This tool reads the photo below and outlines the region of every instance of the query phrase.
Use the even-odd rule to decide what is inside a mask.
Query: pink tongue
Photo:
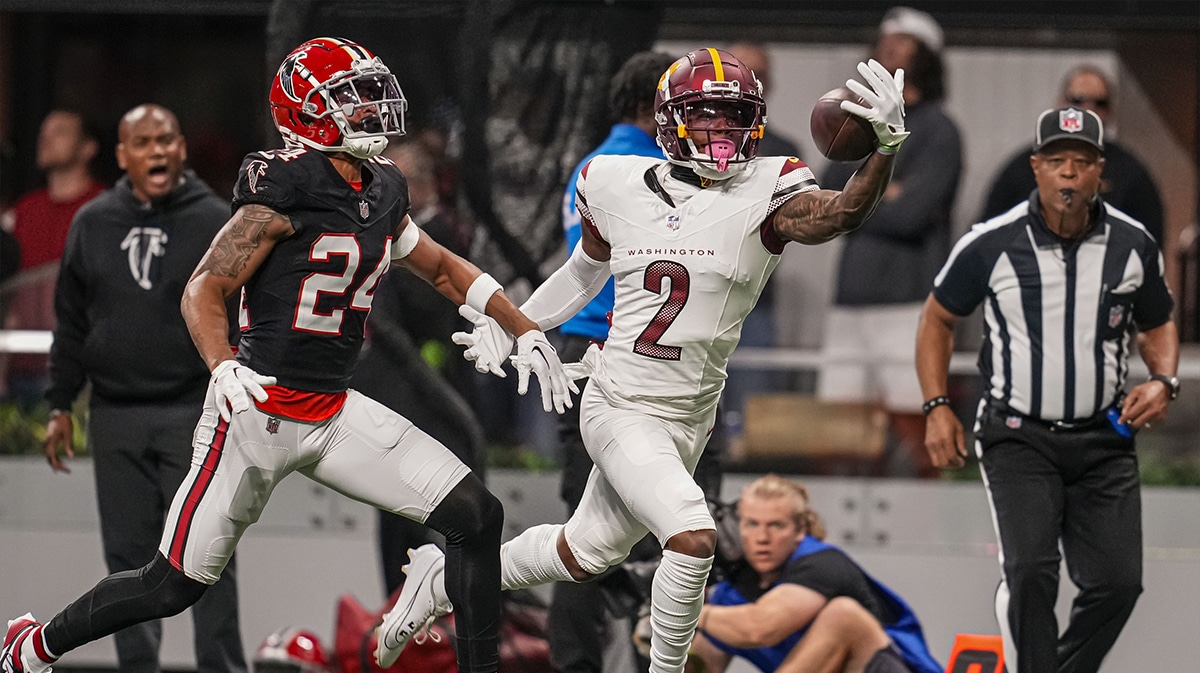
[[[729,159],[733,158],[736,154],[736,146],[733,141],[726,139],[719,139],[711,142],[708,147],[707,150],[711,157],[717,161],[717,168],[718,172],[724,172],[727,168]]]

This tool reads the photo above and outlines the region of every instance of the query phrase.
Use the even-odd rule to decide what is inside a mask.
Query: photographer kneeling
[[[702,611],[687,670],[722,673],[735,655],[747,659],[765,673],[832,671],[844,673],[940,673],[943,669],[930,655],[916,615],[900,597],[869,576],[843,550],[822,541],[825,532],[817,514],[809,508],[809,497],[804,485],[775,475],[766,475],[745,486],[738,504],[738,528],[744,559],[726,580],[716,585]]]

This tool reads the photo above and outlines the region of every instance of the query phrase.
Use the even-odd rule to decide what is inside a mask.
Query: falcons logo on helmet
[[[257,182],[259,178],[265,174],[267,167],[266,161],[256,160],[250,163],[246,168],[249,187],[252,193],[257,193]]]
[[[302,102],[301,98],[296,94],[293,79],[295,75],[311,81],[311,73],[301,62],[307,55],[307,51],[301,51],[289,55],[281,64],[278,75],[282,91],[290,99],[298,103]]]

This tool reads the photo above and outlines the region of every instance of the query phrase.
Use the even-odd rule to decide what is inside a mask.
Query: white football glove
[[[553,409],[561,415],[568,408],[573,408],[571,393],[578,394],[579,390],[566,373],[556,351],[546,338],[543,332],[536,330],[530,330],[517,338],[517,354],[511,357],[518,372],[518,394],[524,395],[528,392],[530,371],[537,376],[542,398],[543,409],[548,412]]]
[[[481,373],[491,373],[502,378],[508,376],[501,366],[511,353],[514,341],[513,337],[493,319],[465,304],[459,307],[459,312],[462,317],[473,323],[474,327],[472,332],[457,332],[452,335],[452,341],[456,344],[467,347],[463,354],[465,359],[474,363],[476,370]]]
[[[251,408],[250,396],[261,403],[268,399],[268,393],[264,390],[264,386],[274,386],[278,380],[274,377],[261,375],[234,360],[224,360],[212,371],[211,381],[214,388],[216,405],[221,416],[226,422],[231,421],[231,413],[241,413]]]
[[[591,378],[595,373],[598,368],[602,351],[598,344],[592,342],[589,346],[581,360],[577,362],[567,363],[563,363],[563,369],[569,379],[573,381],[580,379]]]
[[[888,153],[894,153],[909,134],[904,128],[904,103],[903,99],[904,73],[903,69],[897,69],[894,77],[886,68],[874,59],[870,59],[867,63],[859,63],[857,69],[870,88],[855,80],[848,80],[846,86],[865,100],[871,107],[865,107],[850,101],[842,101],[840,105],[844,111],[867,120],[872,126],[876,133],[882,150]]]

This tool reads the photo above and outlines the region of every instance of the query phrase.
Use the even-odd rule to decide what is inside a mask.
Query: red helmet
[[[657,141],[672,163],[691,166],[702,178],[725,179],[737,172],[728,169],[755,158],[766,122],[766,110],[761,83],[750,69],[728,52],[711,48],[692,51],[674,63],[661,77],[656,93],[655,108],[657,128]],[[693,139],[699,134],[708,134],[708,130],[691,127],[695,117],[702,115],[722,115],[729,126],[724,130],[732,139],[708,141],[708,137],[701,139],[708,152],[700,152]]]
[[[363,47],[351,41],[337,38],[316,38],[299,46],[284,59],[272,83],[270,101],[273,120],[288,146],[304,145],[325,152],[345,151],[356,157],[365,159],[379,154],[387,145],[387,137],[404,135],[404,114],[408,105],[394,77],[380,59]]]
[[[287,627],[269,635],[259,648],[253,660],[253,673],[326,673],[330,671],[329,662],[318,637],[308,631],[291,627]]]

